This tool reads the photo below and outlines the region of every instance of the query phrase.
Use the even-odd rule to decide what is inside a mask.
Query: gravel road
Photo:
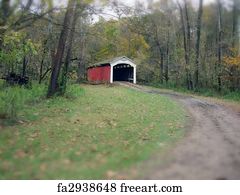
[[[139,179],[240,179],[240,114],[225,106],[203,99],[170,92],[164,92],[137,85],[132,85],[123,83],[123,85],[148,93],[152,93],[167,96],[182,104],[188,112],[189,118],[186,136],[169,151],[168,154],[156,156],[142,165],[141,169],[144,170]]]

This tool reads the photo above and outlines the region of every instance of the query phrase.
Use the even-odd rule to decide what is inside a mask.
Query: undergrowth
[[[32,88],[28,88],[23,86],[7,86],[3,83],[1,83],[0,100],[0,119],[7,119],[16,120],[18,116],[19,111],[21,111],[27,105],[31,105],[33,106],[42,101],[46,99],[47,87],[45,84],[40,85],[34,82],[31,87]],[[74,99],[79,96],[82,91],[78,89],[75,85],[69,85],[66,92],[63,97],[63,98]]]
[[[144,84],[146,85],[158,88],[174,90],[175,91],[184,93],[191,94],[199,95],[209,97],[214,97],[218,98],[223,99],[234,101],[240,101],[240,91],[230,91],[230,90],[225,88],[220,92],[214,89],[211,89],[201,88],[197,90],[188,90],[187,88],[181,87],[182,86],[177,87],[173,84],[169,83],[169,84],[149,83],[148,84]]]

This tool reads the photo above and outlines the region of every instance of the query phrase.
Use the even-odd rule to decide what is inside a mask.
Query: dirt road
[[[157,155],[142,165],[141,169],[145,171],[140,175],[140,179],[240,179],[240,114],[222,105],[193,97],[169,92],[163,92],[136,85],[126,85],[144,92],[158,94],[167,96],[183,104],[189,114],[189,122],[188,131],[185,137],[172,149],[165,156]]]

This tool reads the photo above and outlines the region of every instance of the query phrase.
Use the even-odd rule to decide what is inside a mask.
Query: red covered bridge
[[[124,56],[105,61],[97,63],[90,67],[88,67],[87,71],[88,81],[96,83],[112,83],[115,81],[126,81],[134,83],[136,83],[136,64],[130,59]]]

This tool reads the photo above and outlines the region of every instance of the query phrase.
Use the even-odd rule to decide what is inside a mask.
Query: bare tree
[[[237,30],[238,26],[238,12],[237,14],[238,10],[237,5],[237,0],[233,0],[233,4],[232,17],[233,21],[232,28],[232,47],[235,48],[236,46],[237,32],[238,28]]]
[[[168,18],[167,33],[167,40],[166,53],[166,57],[165,72],[165,79],[166,83],[168,83],[169,77],[169,61],[170,45],[170,28],[171,24],[170,21],[170,17]]]
[[[200,53],[200,49],[201,33],[201,25],[202,21],[203,7],[203,0],[199,0],[199,6],[197,22],[197,27],[196,25],[197,31],[197,35],[196,46],[195,53],[196,57],[195,62],[195,88],[197,89],[199,86],[199,67]]]
[[[192,89],[191,81],[191,77],[189,68],[190,64],[190,42],[191,38],[190,31],[190,25],[189,21],[188,12],[187,4],[186,0],[184,0],[184,10],[183,8],[179,2],[180,1],[177,1],[180,12],[182,28],[183,40],[185,55],[185,67],[186,79],[187,87],[188,89]],[[185,9],[185,13],[184,11]],[[186,19],[186,23],[185,21]]]
[[[7,24],[7,20],[10,15],[11,11],[10,13],[10,0],[2,0],[0,7],[0,49],[2,48],[3,40],[3,36],[6,30],[6,29],[5,25]]]
[[[222,59],[222,37],[223,33],[222,24],[222,2],[219,0],[217,0],[218,14],[218,34],[217,43],[218,47],[217,54],[218,62],[217,60],[218,70],[217,76],[218,86],[218,91],[221,91],[222,87],[221,73]]]

